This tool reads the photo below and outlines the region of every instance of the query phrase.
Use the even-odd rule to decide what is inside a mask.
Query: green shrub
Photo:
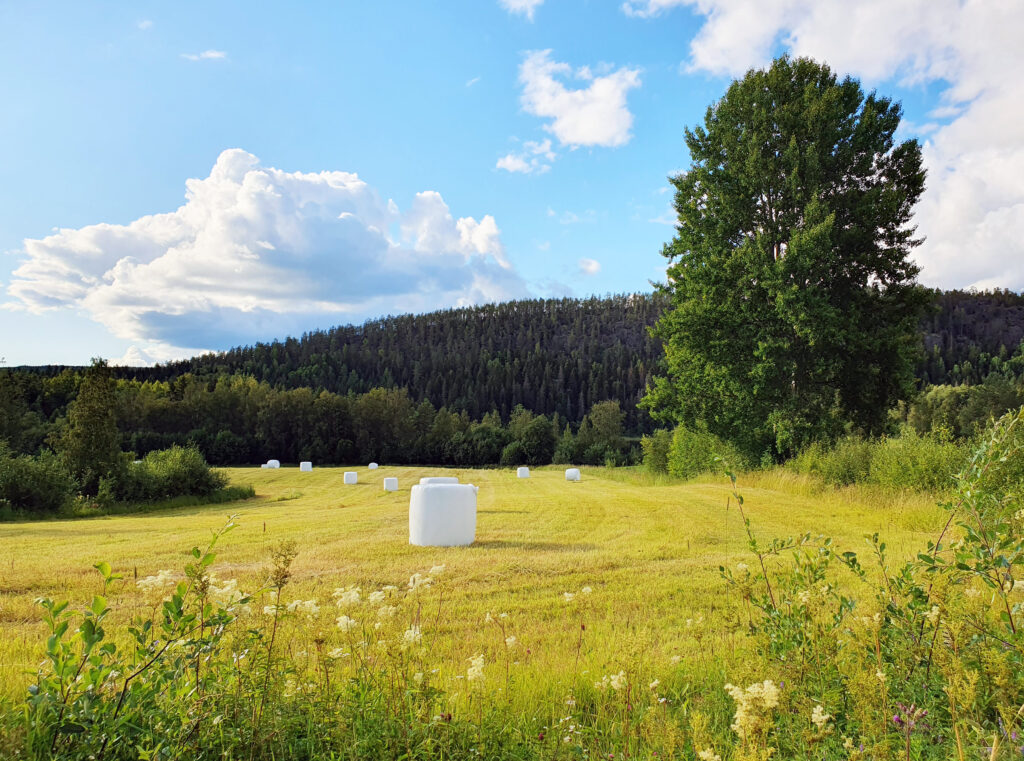
[[[0,441],[0,506],[4,506],[3,512],[9,517],[19,513],[35,515],[60,512],[69,505],[79,486],[61,458],[48,452],[35,456],[12,456],[7,446]]]
[[[649,436],[645,436],[640,440],[643,453],[643,465],[650,473],[667,473],[669,452],[672,444],[672,431],[665,429],[659,429]]]
[[[716,461],[716,457],[721,457],[733,467],[745,467],[747,464],[745,459],[735,447],[706,431],[695,431],[680,425],[674,432],[668,454],[667,463],[668,472],[672,475],[681,478],[690,478],[699,474],[719,470],[720,466]]]
[[[179,496],[207,496],[226,486],[228,480],[224,474],[211,469],[196,446],[174,446],[168,449],[152,452],[140,461],[132,462],[129,455],[124,455],[113,473],[101,480],[99,502],[108,504],[119,502],[146,502],[169,499]]]
[[[527,461],[527,454],[521,442],[517,441],[513,441],[504,447],[501,453],[500,462],[500,466],[513,467],[525,464]]]
[[[828,484],[842,486],[867,482],[870,472],[874,445],[870,442],[855,436],[849,436],[841,439],[829,448],[816,441],[807,447],[791,461],[790,466],[797,472],[816,475]]]
[[[937,491],[952,487],[953,477],[966,465],[967,453],[965,446],[933,436],[922,436],[907,426],[899,437],[887,438],[874,444],[868,481],[886,487]]]

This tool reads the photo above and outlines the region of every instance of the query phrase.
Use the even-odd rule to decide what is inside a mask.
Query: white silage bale
[[[398,490],[398,481],[397,477],[389,477],[383,479],[383,487],[385,491],[394,492]]]
[[[460,480],[456,477],[424,477],[420,479],[420,484],[426,485],[429,484],[458,484]]]
[[[475,537],[478,487],[471,484],[430,483],[414,485],[411,490],[409,520],[409,543],[418,546],[461,546],[473,544]]]
[[[280,469],[280,461],[276,459],[270,459],[267,463],[268,468],[275,469]]]
[[[565,477],[566,481],[581,481],[581,474],[579,468],[570,468],[565,471]]]
[[[302,472],[312,472],[313,469],[311,461],[301,461],[298,469]]]
[[[517,478],[530,478],[530,471],[528,467],[519,467],[517,470]]]
[[[349,485],[353,485],[358,483],[358,479],[357,472],[353,471],[346,471],[343,478],[344,484]]]
[[[268,469],[271,467],[267,464],[265,463],[260,465],[261,469]]]
[[[368,469],[373,470],[379,468],[378,463],[374,462],[370,462],[368,466]]]

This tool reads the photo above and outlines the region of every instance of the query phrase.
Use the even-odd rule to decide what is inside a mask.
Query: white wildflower
[[[176,576],[174,572],[170,570],[160,570],[157,574],[138,579],[136,582],[137,587],[147,591],[158,590],[175,586],[177,582]]]
[[[336,620],[336,624],[338,628],[345,632],[349,632],[358,626],[358,621],[355,620],[346,615],[341,615]]]
[[[512,648],[516,644],[517,640],[516,636],[508,636],[505,640],[506,648]]]
[[[425,675],[421,672],[416,672],[413,676],[413,681],[417,684],[422,684]]]
[[[430,568],[429,575],[434,576],[440,575],[444,573],[446,569],[445,563],[440,565],[436,565]]]
[[[484,657],[481,653],[469,659],[471,664],[467,672],[466,678],[468,682],[482,684],[484,680]]]
[[[609,683],[613,690],[618,691],[625,689],[627,682],[625,672],[620,670],[619,674],[611,675],[609,678]]]
[[[394,616],[398,611],[398,606],[384,605],[378,609],[377,616],[381,618],[390,618]]]
[[[350,586],[346,588],[341,588],[335,589],[333,595],[336,600],[339,607],[357,604],[360,602],[360,593],[361,591],[359,587]]]
[[[713,748],[705,748],[698,753],[698,758],[701,761],[721,761],[721,756],[714,752]]]
[[[580,591],[580,593],[584,595],[588,595],[592,593],[592,588],[588,586],[584,586]]]
[[[938,605],[933,605],[929,611],[923,615],[931,625],[935,625],[939,618],[940,613],[940,609]]]
[[[657,688],[660,684],[660,680],[656,679],[649,684],[649,689],[653,690]]]
[[[740,573],[745,574],[749,572],[749,566],[743,562],[738,562],[736,568]]]
[[[422,633],[421,628],[417,625],[413,625],[403,633],[403,642],[408,645],[417,644],[422,641]]]
[[[417,572],[410,577],[408,584],[408,589],[411,591],[415,591],[421,588],[429,588],[432,580],[429,576],[425,576]]]
[[[575,597],[575,593],[569,592],[563,592],[563,600],[567,603],[571,602]]]
[[[315,599],[313,600],[295,600],[287,605],[286,610],[288,612],[300,613],[312,617],[318,614],[320,609]]]
[[[832,728],[828,726],[833,717],[829,714],[825,712],[824,708],[820,704],[816,704],[812,711],[811,720],[819,733],[829,732]]]
[[[367,597],[368,602],[375,604],[379,603],[384,601],[386,597],[386,593],[382,590],[378,590],[369,594]]]

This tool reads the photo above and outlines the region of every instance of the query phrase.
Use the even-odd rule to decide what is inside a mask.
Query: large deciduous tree
[[[919,344],[918,321],[927,297],[916,283],[917,268],[908,257],[919,241],[910,222],[913,208],[925,186],[920,147],[915,140],[895,141],[902,108],[887,98],[864,93],[856,79],[838,80],[828,67],[810,60],[782,57],[765,70],[753,70],[730,86],[723,98],[708,109],[703,124],[684,133],[693,166],[673,178],[678,234],[662,251],[669,261],[666,289],[673,303],[654,329],[665,345],[667,372],[653,383],[644,402],[661,419],[710,430],[755,457],[787,455],[811,439],[833,436],[847,424],[871,434],[882,430],[892,404],[912,392],[914,360]]]

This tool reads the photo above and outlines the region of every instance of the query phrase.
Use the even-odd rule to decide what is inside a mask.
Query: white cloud
[[[1024,80],[1016,74],[1024,68],[1024,48],[1019,39],[1024,23],[1024,3],[1007,0],[988,2],[977,0],[863,0],[854,4],[840,0],[630,0],[622,8],[631,15],[650,16],[684,5],[706,19],[690,46],[689,68],[734,76],[768,62],[778,47],[827,62],[838,73],[862,77],[869,88],[892,79],[906,86],[938,81],[944,85],[941,104],[928,115],[940,123],[922,125],[916,134],[925,135],[924,158],[928,173],[927,188],[914,219],[926,241],[915,253],[925,283],[941,287],[994,286],[1024,288],[1024,182]]]
[[[568,64],[552,60],[550,50],[528,52],[520,67],[519,80],[523,87],[521,102],[526,113],[550,120],[544,128],[556,137],[561,145],[573,148],[584,146],[598,146],[613,147],[624,145],[630,140],[633,117],[627,106],[627,96],[630,90],[640,86],[640,70],[623,67],[601,76],[595,76],[588,66],[574,71]],[[560,80],[573,78],[587,83],[586,87],[570,89]]]
[[[481,80],[481,76],[477,76],[472,78],[465,83],[465,87],[470,88]]]
[[[506,10],[511,13],[525,16],[532,22],[534,19],[534,13],[537,7],[543,4],[544,0],[499,0],[499,4]]]
[[[524,142],[524,150],[519,153],[510,153],[499,159],[496,164],[496,168],[515,173],[544,173],[550,170],[552,161],[556,158],[550,138],[541,142],[529,141]]]
[[[227,52],[216,50],[207,50],[197,54],[192,54],[182,53],[181,57],[191,61],[210,60],[222,60],[227,58]]]
[[[153,26],[153,20],[145,19],[141,20],[137,23],[137,28],[141,30],[150,30]]]
[[[125,225],[98,224],[76,229],[62,229],[46,238],[24,240],[24,260],[11,276],[6,307],[36,311],[63,308],[82,310],[122,338],[133,341],[144,359],[153,360],[299,333],[313,327],[357,320],[380,314],[410,312],[525,296],[528,290],[508,260],[493,216],[455,218],[438,192],[419,192],[404,215],[355,174],[337,171],[314,173],[288,172],[260,165],[256,157],[240,149],[224,150],[207,178],[187,180],[186,203],[173,212],[146,216]]]
[[[601,269],[601,264],[597,261],[593,259],[584,257],[585,258],[580,258],[578,264],[580,272],[584,275],[591,276],[598,274]]]

